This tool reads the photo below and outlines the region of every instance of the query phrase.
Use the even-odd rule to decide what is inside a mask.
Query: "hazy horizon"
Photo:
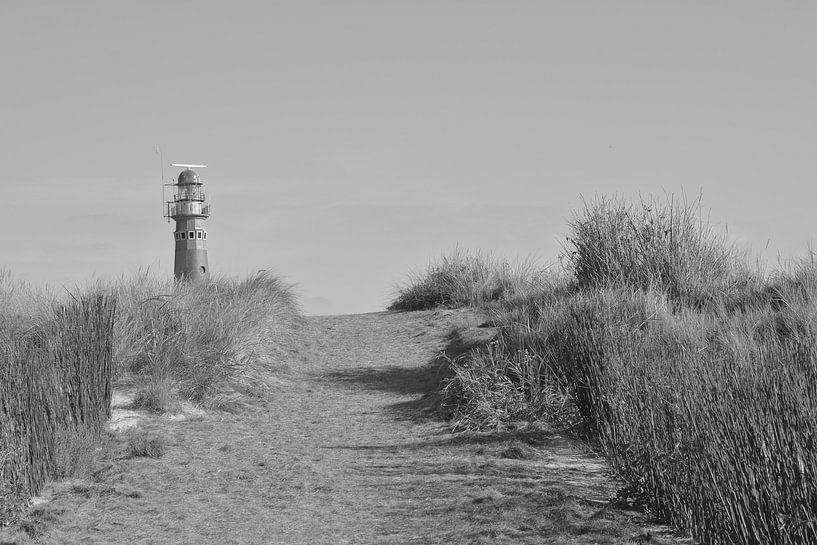
[[[817,47],[817,4],[806,2],[501,2],[444,0],[436,2],[200,2],[196,3],[6,2],[0,9],[0,69],[4,75],[0,164],[0,256],[0,267],[31,283],[69,286],[146,269],[172,275],[173,228],[162,219],[160,145],[167,179],[176,174],[169,162],[207,163],[200,172],[214,203],[208,225],[210,270],[234,276],[269,268],[295,283],[309,314],[368,312],[385,308],[395,283],[455,246],[553,262],[572,211],[594,195],[701,194],[715,226],[728,226],[729,237],[770,262],[805,255],[813,241],[817,131],[817,77],[812,57]]]

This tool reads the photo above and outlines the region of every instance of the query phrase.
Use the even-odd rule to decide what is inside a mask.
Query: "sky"
[[[208,224],[209,261],[212,272],[241,276],[266,268],[294,283],[307,315],[381,311],[392,298],[396,284],[458,246],[511,258],[532,257],[545,264],[556,262],[569,220],[582,202],[603,195],[700,195],[713,223],[769,263],[807,255],[817,229],[817,67],[817,2],[667,1],[377,0],[61,2],[3,0],[0,9],[0,267],[35,285],[73,286],[148,269],[167,276],[173,273],[173,227],[162,218],[162,182],[178,174],[170,162],[206,163],[200,173],[214,204]]]

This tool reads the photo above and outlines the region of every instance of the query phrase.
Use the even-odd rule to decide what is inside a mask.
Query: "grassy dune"
[[[601,445],[615,468],[629,484],[625,493],[708,544],[817,543],[817,521],[813,511],[817,495],[817,302],[817,266],[805,262],[771,274],[763,274],[709,225],[699,203],[654,200],[635,203],[600,198],[577,213],[571,222],[558,279],[529,278],[521,284],[540,288],[520,290],[520,297],[497,297],[487,308],[499,330],[493,342],[452,363],[453,375],[445,387],[448,403],[454,409],[455,425],[464,428],[499,427],[513,420],[580,419]],[[453,273],[465,283],[472,274],[455,269]],[[434,282],[428,276],[415,279],[413,285]],[[432,272],[450,268],[445,261]],[[475,304],[460,297],[460,305]]]
[[[172,410],[178,399],[187,399],[206,406],[224,406],[239,393],[260,394],[265,390],[267,371],[284,364],[287,350],[295,347],[296,332],[302,319],[292,287],[273,274],[263,271],[241,280],[219,276],[207,282],[194,284],[142,275],[121,279],[108,288],[118,295],[120,308],[115,325],[115,345],[114,358],[117,380],[134,383],[137,387],[136,402],[143,407],[157,411]]]

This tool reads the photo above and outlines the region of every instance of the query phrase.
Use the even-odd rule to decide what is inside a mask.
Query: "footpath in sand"
[[[159,416],[143,416],[137,426],[166,435],[167,449],[161,458],[127,458],[122,452],[127,431],[115,433],[113,452],[87,479],[55,483],[44,492],[44,501],[34,508],[26,524],[33,543],[155,544],[377,544],[688,543],[663,529],[649,524],[641,513],[615,508],[608,503],[617,488],[602,460],[560,434],[543,431],[451,434],[445,424],[427,414],[429,395],[438,381],[439,357],[453,326],[474,327],[479,319],[469,311],[430,311],[308,318],[305,345],[288,370],[280,372],[269,400],[236,413],[212,412],[198,418],[175,420]]]

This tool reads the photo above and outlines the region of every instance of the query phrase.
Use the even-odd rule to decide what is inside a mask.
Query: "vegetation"
[[[67,471],[80,471],[83,466],[80,454],[89,452],[82,447],[98,437],[110,413],[110,383],[115,299],[104,294],[90,292],[76,295],[66,302],[48,302],[45,298],[35,295],[23,285],[12,282],[6,273],[0,283],[0,296],[5,304],[0,311],[0,493],[0,525],[17,518],[26,498],[37,493],[46,480]]]
[[[127,452],[128,457],[144,457],[159,458],[164,455],[166,448],[166,437],[160,433],[148,431],[136,428],[128,431]]]
[[[112,382],[131,383],[136,386],[135,405],[157,412],[177,410],[181,398],[207,406],[235,407],[235,397],[243,394],[260,395],[266,390],[271,370],[282,365],[287,351],[294,348],[295,330],[301,318],[291,287],[264,270],[243,280],[220,278],[197,284],[158,279],[145,273],[59,299],[50,294],[38,293],[0,272],[0,525],[16,519],[29,496],[36,493],[46,480],[88,473],[96,443],[110,412]],[[162,438],[133,435],[128,445],[130,456],[161,456],[165,446]]]
[[[178,404],[179,397],[207,405],[229,390],[260,395],[266,389],[267,370],[283,364],[287,351],[295,347],[295,333],[301,318],[292,288],[276,276],[266,271],[261,271],[242,280],[220,277],[199,284],[158,279],[147,274],[121,280],[111,287],[120,300],[120,309],[115,326],[114,360],[117,380],[132,380],[137,385],[135,404],[157,412],[172,411]]]
[[[747,259],[709,226],[698,201],[691,203],[653,200],[632,204],[616,199],[601,199],[586,206],[570,223],[571,233],[565,244],[565,275],[523,298],[511,299],[489,309],[499,330],[492,343],[453,363],[454,372],[445,389],[459,428],[498,427],[516,419],[562,419],[573,409],[600,444],[619,473],[629,482],[628,492],[703,542],[716,544],[817,543],[817,479],[817,266],[805,262],[768,276],[747,265]]]
[[[397,287],[397,297],[387,309],[391,310],[406,311],[434,308],[456,308],[466,306],[480,306],[494,302],[511,300],[536,289],[544,271],[537,270],[534,262],[524,261],[514,264],[506,260],[498,259],[490,255],[457,250],[448,255],[441,257],[438,263],[431,264],[424,273],[413,275],[408,282]]]

